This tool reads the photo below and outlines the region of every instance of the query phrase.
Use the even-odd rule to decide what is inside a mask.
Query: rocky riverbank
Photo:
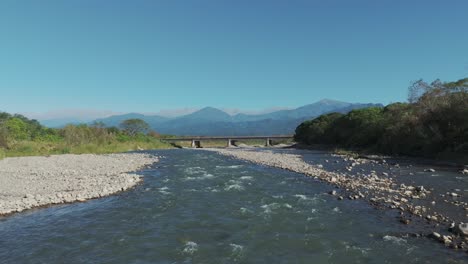
[[[158,158],[147,154],[128,153],[124,154],[96,155],[91,154],[75,155],[57,155],[46,157],[29,157],[7,158],[0,161],[0,215],[5,215],[36,207],[54,204],[68,203],[107,196],[131,188],[140,182],[141,178],[137,174],[128,173],[159,161]]]
[[[416,236],[429,236],[451,248],[468,251],[468,226],[458,219],[452,219],[448,216],[438,212],[434,206],[434,197],[439,196],[445,197],[445,195],[437,194],[437,190],[425,188],[424,186],[414,186],[402,183],[396,178],[386,172],[378,174],[375,170],[367,174],[363,173],[343,173],[325,170],[322,164],[311,165],[305,162],[300,155],[277,153],[266,151],[231,149],[208,149],[223,155],[229,156],[263,165],[280,168],[307,175],[319,179],[339,188],[330,192],[331,195],[335,195],[339,200],[348,199],[352,200],[363,199],[380,208],[391,208],[399,211],[399,221],[403,224],[417,223],[419,225],[427,225],[432,231],[412,234]],[[346,170],[351,172],[355,166],[365,163],[381,163],[385,161],[352,158],[343,156],[341,161],[347,164]],[[455,205],[457,210],[465,211],[465,220],[468,209],[468,204],[458,201]],[[461,194],[451,193],[451,196]]]

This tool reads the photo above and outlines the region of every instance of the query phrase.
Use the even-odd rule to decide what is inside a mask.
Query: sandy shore
[[[142,179],[137,175],[128,173],[158,161],[157,157],[145,154],[125,154],[95,155],[91,154],[77,155],[56,155],[48,157],[30,157],[8,158],[0,160],[0,215],[4,215],[18,212],[35,207],[53,204],[67,203],[101,197],[129,189],[139,183]]]
[[[413,186],[398,183],[386,173],[379,175],[373,171],[370,175],[347,174],[324,170],[322,165],[312,165],[305,162],[300,155],[286,154],[243,149],[204,149],[235,158],[252,162],[258,164],[279,168],[303,174],[319,179],[339,188],[330,192],[331,195],[335,195],[339,200],[348,199],[352,200],[359,199],[364,199],[379,207],[395,209],[400,211],[400,222],[408,224],[414,220],[421,224],[427,223],[429,226],[437,227],[437,231],[445,229],[451,231],[442,233],[434,232],[414,235],[427,235],[452,248],[460,248],[468,251],[468,225],[459,222],[457,223],[452,219],[435,211],[434,209],[420,204],[420,201],[427,199],[433,190],[428,190],[422,186]],[[344,157],[342,160],[350,164],[347,170],[351,171],[354,166],[365,163],[373,162],[377,161]],[[460,209],[467,210],[466,204],[462,204]]]

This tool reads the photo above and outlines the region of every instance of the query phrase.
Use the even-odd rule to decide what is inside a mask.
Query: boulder
[[[424,192],[425,190],[424,186],[419,186],[414,189],[418,192]]]

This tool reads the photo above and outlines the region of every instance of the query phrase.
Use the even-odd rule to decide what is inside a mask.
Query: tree
[[[22,119],[15,117],[8,119],[4,124],[4,125],[7,130],[9,135],[12,139],[19,140],[25,140],[30,138],[30,135],[28,129],[27,123],[25,123]]]
[[[333,143],[332,140],[328,134],[327,131],[330,127],[335,121],[344,115],[340,113],[329,113],[331,114],[326,114],[312,120],[304,122],[296,128],[295,135],[295,141],[308,144],[329,144]]]
[[[140,133],[146,133],[150,128],[149,126],[144,120],[140,119],[129,119],[122,121],[120,124],[121,129],[125,131],[129,136],[135,136]]]

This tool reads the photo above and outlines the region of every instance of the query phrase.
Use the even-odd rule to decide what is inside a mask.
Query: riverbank
[[[461,155],[448,157],[444,157],[437,159],[417,156],[389,155],[371,151],[367,150],[351,149],[345,148],[341,148],[336,146],[320,144],[307,145],[306,144],[297,143],[291,146],[292,148],[306,150],[321,150],[331,152],[335,154],[340,155],[356,158],[371,159],[375,160],[392,159],[401,159],[412,160],[417,163],[432,165],[451,167],[456,168],[462,171],[466,169],[466,173],[468,174],[468,157]]]
[[[119,153],[131,151],[158,149],[165,149],[174,148],[169,144],[161,141],[160,139],[147,138],[143,140],[115,141],[102,144],[91,143],[87,143],[72,145],[62,141],[42,141],[38,142],[32,141],[18,141],[13,144],[7,149],[0,147],[0,159],[8,157],[40,156],[67,154],[104,154]]]
[[[359,172],[354,168],[366,163],[374,166],[386,161],[381,161],[343,157],[335,161],[346,164],[346,171],[351,173],[324,170],[324,164],[310,164],[304,161],[300,155],[277,153],[267,151],[232,149],[207,149],[217,153],[239,159],[249,161],[254,163],[283,169],[307,175],[319,179],[339,188],[331,191],[330,194],[335,196],[340,200],[347,199],[352,200],[361,199],[365,200],[379,208],[387,208],[399,211],[398,216],[400,222],[407,225],[411,223],[420,226],[425,225],[424,231],[411,235],[420,236],[430,236],[452,248],[466,250],[468,249],[467,245],[468,229],[462,222],[467,219],[468,204],[462,200],[456,200],[462,195],[458,193],[441,194],[439,190],[418,185],[413,185],[401,182],[392,172],[380,172],[372,171],[368,174]],[[439,204],[453,207],[457,212],[459,217],[453,217],[440,210]]]
[[[132,188],[142,180],[139,176],[131,172],[159,161],[158,158],[147,154],[131,153],[120,154],[98,155],[91,154],[75,155],[70,154],[41,157],[26,157],[6,158],[0,161],[0,215],[5,215],[33,208],[55,204],[68,203],[102,197]]]

